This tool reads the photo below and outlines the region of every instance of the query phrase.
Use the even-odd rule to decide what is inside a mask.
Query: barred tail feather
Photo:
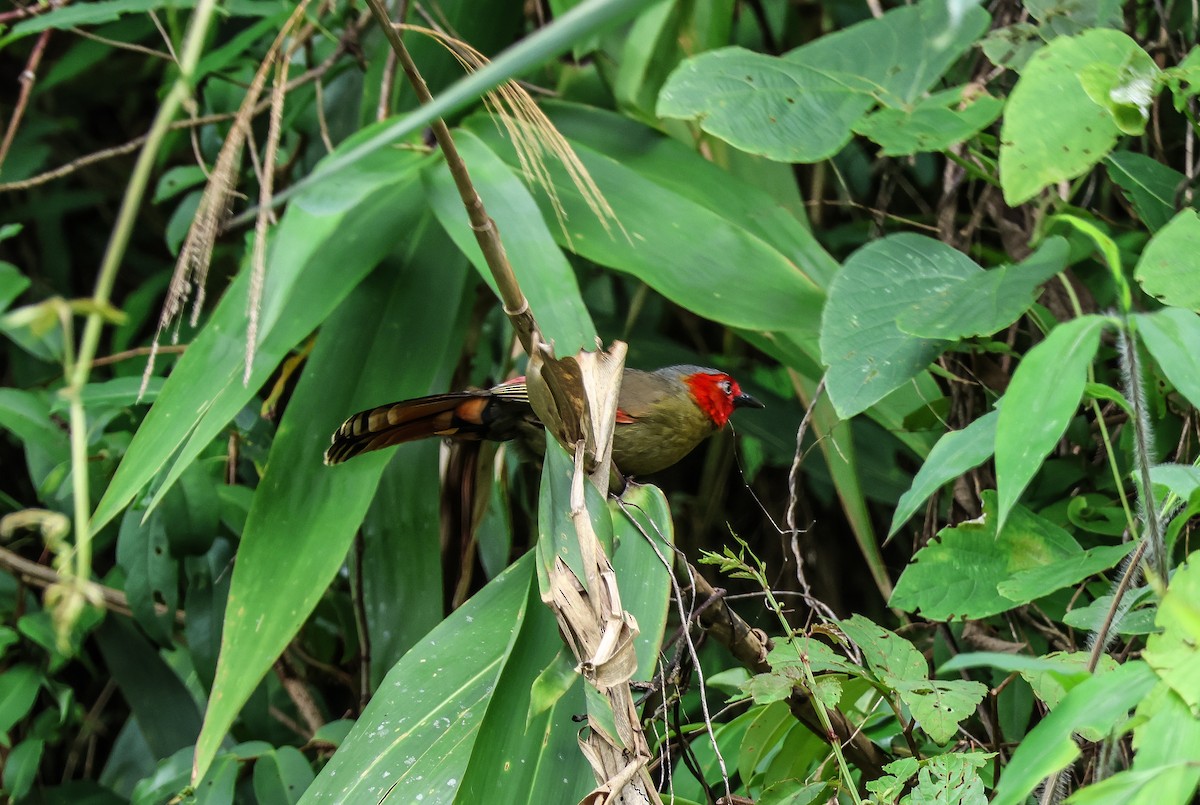
[[[468,439],[479,439],[481,435],[474,431],[487,398],[472,392],[458,392],[393,403],[359,412],[348,419],[333,434],[331,446],[325,452],[324,460],[327,465],[339,464],[362,453],[433,436],[455,436]]]

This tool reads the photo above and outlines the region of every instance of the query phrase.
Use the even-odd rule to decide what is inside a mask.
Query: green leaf
[[[1087,369],[1095,355],[1105,320],[1100,316],[1091,315],[1081,317],[1055,327],[1043,341],[1030,349],[1017,368],[1002,401],[997,425],[995,459],[997,482],[998,528],[1002,530],[1005,519],[1048,455],[1065,431],[1079,404],[1087,377]]]
[[[996,410],[979,417],[963,429],[946,433],[933,448],[914,477],[910,489],[903,494],[897,503],[888,536],[893,536],[907,520],[921,508],[927,498],[943,485],[984,462],[991,456],[994,450],[996,428],[999,414]]]
[[[656,485],[630,485],[622,496],[620,505],[615,500],[609,503],[614,535],[613,568],[619,581],[622,606],[635,617],[640,631],[635,643],[638,668],[633,678],[638,681],[653,681],[659,663],[662,643],[670,610],[672,586],[669,567],[674,567],[674,532],[670,509],[666,496]]]
[[[0,261],[0,313],[4,312],[30,285],[31,281],[21,273],[17,267],[7,262]]]
[[[1151,157],[1131,151],[1119,151],[1109,155],[1105,160],[1110,179],[1119,186],[1151,233],[1155,233],[1167,224],[1176,214],[1177,194],[1187,181],[1185,176]]]
[[[962,280],[939,289],[901,313],[896,322],[901,331],[922,338],[954,340],[994,333],[1014,323],[1036,300],[1041,285],[1064,269],[1070,248],[1064,238],[1052,236],[1032,255],[1021,263],[973,273]]]
[[[1106,64],[1090,64],[1080,72],[1079,79],[1085,91],[1094,103],[1108,110],[1114,122],[1122,133],[1135,136],[1143,134],[1148,120],[1150,107],[1159,88],[1163,74],[1148,54],[1140,48],[1132,51],[1124,64],[1117,66]]]
[[[202,775],[238,711],[314,607],[345,558],[346,551],[365,514],[389,454],[369,454],[345,465],[325,467],[320,459],[332,432],[347,415],[370,405],[427,393],[434,378],[439,377],[456,330],[445,323],[456,319],[463,295],[466,264],[446,258],[448,241],[427,216],[422,227],[412,231],[399,270],[386,265],[365,280],[325,324],[279,426],[247,520],[231,582],[221,653],[213,688],[223,693],[211,700],[196,752],[197,776]],[[287,579],[284,585],[263,584],[269,578]],[[397,364],[405,366],[401,376],[393,371]]]
[[[143,638],[129,620],[110,616],[94,633],[108,672],[132,710],[148,746],[156,759],[163,759],[193,744],[200,729],[200,715],[194,698],[179,678],[147,640]]]
[[[839,622],[840,629],[861,649],[864,660],[881,680],[885,680],[890,684],[903,681],[923,682],[928,680],[928,666],[924,657],[909,641],[859,615],[855,615],[850,618]]]
[[[1157,298],[1165,304],[1200,311],[1200,292],[1197,288],[1191,262],[1200,247],[1200,216],[1194,209],[1184,209],[1175,215],[1147,244],[1135,269],[1134,276],[1145,292]]]
[[[1081,175],[1106,156],[1118,139],[1120,131],[1108,111],[1091,100],[1077,77],[1086,68],[1096,63],[1119,67],[1140,47],[1127,35],[1115,30],[1093,29],[1078,36],[1057,38],[1032,56],[1008,99],[1002,126],[999,162],[1001,183],[1006,203],[1016,206],[1032,198],[1046,186]]]
[[[38,769],[45,747],[45,740],[30,738],[19,743],[9,751],[5,760],[2,779],[3,789],[13,802],[22,800],[31,790],[36,778]]]
[[[937,803],[947,805],[986,805],[987,797],[979,771],[994,754],[979,752],[951,752],[946,754],[938,755],[920,761],[916,784],[904,801],[915,803]],[[885,767],[889,769],[903,761],[897,761]],[[891,801],[881,798],[880,803]]]
[[[444,595],[442,578],[438,463],[441,446],[436,439],[398,448],[396,457],[387,464],[363,522],[362,594],[371,646],[371,683],[374,690],[396,662],[442,620]]]
[[[1,48],[16,40],[49,29],[64,29],[99,25],[115,21],[126,14],[144,14],[150,11],[167,9],[178,10],[195,8],[197,0],[98,0],[86,4],[56,7],[45,13],[17,23],[0,43]],[[223,12],[233,16],[263,16],[278,12],[278,5],[267,2],[240,2],[223,5]]]
[[[965,522],[956,527],[943,529],[934,540],[920,550],[901,575],[890,601],[890,606],[921,614],[932,620],[949,620],[957,618],[982,618],[1008,610],[1031,599],[1016,601],[999,593],[998,585],[1023,570],[1052,564],[1078,556],[1083,550],[1065,531],[1021,506],[1016,506],[997,537],[996,494],[986,490],[983,494],[984,514],[980,521]]]
[[[1129,661],[1112,671],[1089,679],[1070,691],[1058,706],[1054,709],[1021,741],[1003,772],[993,797],[992,805],[1020,805],[1043,779],[1073,762],[1080,752],[1072,736],[1074,732],[1087,728],[1106,734],[1122,721],[1130,709],[1150,691],[1158,679],[1144,662]]]
[[[422,158],[395,150],[381,153],[349,169],[336,188],[320,186],[296,199],[286,212],[273,238],[269,254],[258,350],[248,384],[243,382],[248,276],[244,270],[228,289],[207,323],[175,365],[156,402],[145,417],[93,516],[93,529],[99,529],[123,509],[155,476],[170,465],[156,491],[151,509],[191,462],[206,448],[263,385],[286,354],[324,320],[394,245],[396,231],[414,232],[419,189],[416,179]]]
[[[1200,612],[1200,562],[1194,553],[1172,576],[1170,585],[1159,606],[1156,623],[1164,631],[1150,636],[1142,656],[1154,671],[1194,710],[1200,707]]]
[[[920,101],[910,109],[884,108],[867,115],[853,125],[854,132],[869,138],[881,146],[880,156],[906,156],[918,153],[942,151],[973,137],[996,120],[1004,106],[1003,100],[984,94],[966,102],[963,97],[963,87],[942,92]]]
[[[163,517],[160,511],[153,512],[143,523],[144,509],[135,506],[127,510],[123,518],[117,540],[117,560],[126,575],[125,591],[130,608],[139,624],[153,640],[162,646],[172,646],[179,587],[179,560],[171,554]],[[158,611],[155,604],[164,606],[164,611]]]
[[[814,326],[824,296],[795,262],[763,239],[703,205],[629,167],[608,154],[572,140],[572,146],[613,209],[625,231],[605,231],[559,163],[547,164],[567,224],[565,233],[553,226],[555,238],[579,255],[593,261],[636,276],[663,295],[699,315],[730,326],[759,330],[796,330]],[[472,130],[513,168],[521,163],[491,122],[481,123]],[[556,218],[549,202],[540,193],[538,199],[547,221]],[[671,221],[662,226],[662,216],[669,209]],[[753,264],[754,272],[743,270]]]
[[[1146,347],[1165,376],[1194,407],[1200,408],[1200,317],[1193,312],[1175,308],[1168,308],[1148,314],[1134,314],[1136,329]]]
[[[1090,660],[1090,652],[1084,651],[1052,652],[1041,658],[1047,663],[1051,663],[1072,669],[1073,673],[1063,673],[1051,668],[1028,667],[1020,669],[1021,676],[1030,686],[1034,694],[1049,710],[1056,708],[1068,692],[1094,675],[1107,673],[1118,667],[1116,660],[1107,654],[1102,654],[1094,672],[1087,671]],[[1093,732],[1087,736],[1091,740],[1097,740],[1102,736]]]
[[[0,672],[0,736],[6,736],[9,730],[28,714],[33,705],[43,678],[35,667],[24,664],[16,664]]]
[[[1072,609],[1065,613],[1062,618],[1063,623],[1074,628],[1094,632],[1100,631],[1109,618],[1113,617],[1110,627],[1115,633],[1124,635],[1139,634],[1147,634],[1157,631],[1154,622],[1158,607],[1138,608],[1138,604],[1150,597],[1152,591],[1148,586],[1127,592],[1123,597],[1121,603],[1114,611],[1112,605],[1114,596],[1110,594],[1097,597],[1090,604]]]
[[[530,695],[530,708],[526,718],[526,731],[535,717],[540,715],[553,706],[580,680],[580,676],[574,669],[574,661],[567,649],[563,646],[553,659],[538,675],[531,686]]]
[[[1200,467],[1191,465],[1173,464],[1169,463],[1156,465],[1150,468],[1150,476],[1152,485],[1165,487],[1182,500],[1188,500],[1196,490],[1200,488]]]
[[[692,149],[651,127],[601,109],[558,102],[546,103],[546,110],[555,125],[571,142],[605,154],[645,178],[722,217],[738,228],[750,232],[789,258],[801,272],[820,288],[825,288],[839,267],[806,225],[802,211],[794,212],[780,205],[777,199],[752,182],[718,166]],[[773,166],[785,170],[786,166]]]
[[[295,805],[308,787],[313,781],[315,776],[308,761],[300,751],[291,746],[282,746],[257,759],[254,764],[253,775],[253,786],[258,805]]]
[[[749,781],[754,779],[757,771],[771,753],[777,750],[781,741],[795,724],[795,718],[791,713],[787,705],[781,702],[776,702],[766,707],[762,708],[743,734],[737,755],[737,767],[742,780]]]
[[[466,770],[494,685],[509,658],[526,613],[533,573],[533,554],[527,554],[436,627],[392,669],[343,743],[302,797],[301,803],[377,801],[386,796],[397,802],[439,801],[454,793]]]
[[[832,282],[822,316],[820,343],[823,362],[829,367],[825,383],[838,414],[845,420],[864,410],[917,375],[942,352],[948,342],[917,338],[903,333],[896,324],[897,318],[922,300],[979,272],[978,266],[965,255],[933,239],[906,233],[887,237],[872,242],[852,254]]]
[[[877,100],[896,106],[911,104],[926,92],[987,27],[989,16],[975,5],[955,17],[941,3],[927,2],[917,6],[903,7],[818,39],[777,59],[737,48],[710,51],[683,63],[668,79],[660,95],[657,112],[660,117],[694,119],[706,131],[747,152],[787,162],[815,162],[833,155],[850,139],[851,128]],[[918,47],[924,58],[915,61],[908,56]]]
[[[514,272],[545,337],[554,343],[558,355],[567,355],[595,345],[596,333],[588,311],[582,300],[574,271],[556,244],[528,189],[486,144],[467,130],[460,129],[455,132],[455,141],[488,212],[497,225]],[[429,202],[439,221],[458,247],[471,261],[487,284],[495,291],[495,283],[472,230],[459,193],[445,165],[437,162],[422,172]]]
[[[470,754],[470,760],[459,779],[454,799],[464,802],[542,803],[561,798],[573,802],[584,798],[592,779],[586,762],[577,745],[578,724],[572,718],[584,709],[583,685],[574,686],[541,713],[530,718],[534,694],[532,682],[562,648],[555,615],[541,602],[536,585],[530,584],[524,617],[486,704],[486,714],[480,723]]]
[[[931,738],[942,745],[956,733],[958,724],[972,713],[988,689],[983,684],[962,680],[930,680],[924,656],[908,641],[861,616],[857,615],[840,622],[841,629],[861,648],[864,659],[881,682],[896,691]]]
[[[1045,566],[1032,568],[1018,572],[998,585],[997,589],[1000,594],[1014,601],[1023,603],[1041,598],[1053,592],[1075,584],[1090,576],[1112,568],[1131,552],[1134,543],[1121,544],[1091,548],[1078,555]]]
[[[1090,676],[1082,664],[1069,662],[1065,660],[995,652],[971,652],[954,656],[938,669],[939,674],[979,667],[992,668],[1005,673],[1021,672],[1026,673],[1046,673],[1074,684],[1082,681]]]
[[[784,162],[817,162],[836,154],[850,138],[852,126],[875,104],[870,85],[856,76],[830,68],[757,53],[736,46],[703,53],[682,63],[669,77],[659,96],[657,112],[658,117],[695,120],[703,130],[744,151]]]
[[[943,745],[956,735],[958,724],[972,715],[988,691],[988,687],[978,682],[966,680],[928,680],[923,682],[917,681],[897,681],[895,689],[920,725],[935,743]]]
[[[1075,795],[1085,802],[1104,801],[1088,798],[1094,789],[1101,788],[1095,793],[1118,805],[1157,805],[1161,803],[1193,801],[1200,781],[1200,721],[1186,703],[1168,687],[1160,684],[1138,705],[1135,716],[1138,722],[1133,729],[1133,746],[1135,753],[1131,767],[1126,772],[1119,772],[1102,783],[1081,790]],[[1153,784],[1145,784],[1138,790],[1132,790],[1120,779],[1127,776],[1145,781],[1150,774]],[[1112,794],[1126,791],[1128,796],[1119,799]],[[1108,780],[1118,780],[1107,790]]]

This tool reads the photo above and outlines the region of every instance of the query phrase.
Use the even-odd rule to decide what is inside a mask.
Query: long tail
[[[462,440],[506,440],[515,437],[514,422],[532,415],[522,378],[490,389],[447,393],[398,402],[362,411],[347,419],[334,434],[324,457],[327,466],[341,463],[362,453],[428,437],[439,436]]]

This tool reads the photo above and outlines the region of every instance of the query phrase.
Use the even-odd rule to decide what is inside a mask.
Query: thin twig
[[[3,165],[24,114],[36,77],[38,67],[46,49],[52,30],[46,29],[39,37],[27,60],[26,65],[19,76],[20,92],[2,142],[0,146],[0,166]]]
[[[88,154],[45,172],[23,180],[0,184],[0,192],[23,190],[39,186],[71,174],[80,169],[108,159],[134,152],[145,143],[149,134],[135,138],[125,143]],[[290,81],[285,87],[288,92],[322,77],[333,67],[349,47],[349,40],[343,40],[334,51],[319,65]],[[175,121],[168,126],[168,132],[230,121],[237,117],[237,113],[221,113],[202,116],[189,120]],[[255,105],[252,115],[257,116],[268,110],[272,104],[269,98]]]
[[[137,347],[110,355],[97,358],[92,363],[93,367],[108,365],[139,357],[143,357],[151,353],[153,347]],[[159,347],[157,351],[161,354],[183,354],[186,350],[188,345],[169,345]]]
[[[25,559],[18,554],[4,548],[0,548],[0,567],[27,584],[43,589],[63,582],[63,577],[51,567]],[[99,584],[94,584],[104,602],[105,608],[132,618],[133,614],[125,592]],[[183,610],[176,610],[173,616],[177,625],[183,625],[185,618]],[[155,613],[162,614],[169,611],[164,604],[154,603]]]

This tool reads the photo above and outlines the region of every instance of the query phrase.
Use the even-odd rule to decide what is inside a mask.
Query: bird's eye
[[[730,380],[724,380],[719,383],[719,387],[726,395],[732,394],[732,384]]]

